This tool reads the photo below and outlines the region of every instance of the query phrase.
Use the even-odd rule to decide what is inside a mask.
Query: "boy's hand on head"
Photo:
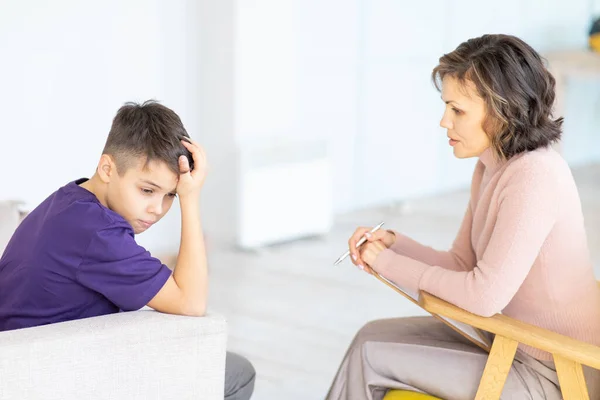
[[[182,155],[179,159],[180,176],[177,187],[177,193],[180,198],[192,195],[199,195],[201,189],[205,181],[207,169],[207,163],[204,149],[196,142],[194,141],[189,142],[185,140],[181,140],[182,144],[189,150],[192,155],[194,164],[194,170],[190,171],[189,163],[187,157]]]

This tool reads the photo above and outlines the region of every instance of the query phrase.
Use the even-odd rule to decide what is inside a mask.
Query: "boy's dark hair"
[[[145,158],[145,166],[152,161],[163,161],[176,175],[180,174],[178,160],[181,155],[185,155],[189,159],[190,168],[193,168],[193,161],[191,153],[181,144],[181,139],[190,138],[179,117],[175,112],[153,100],[149,100],[141,104],[129,102],[121,107],[114,118],[103,152],[112,156],[117,166],[117,171],[121,176],[140,158]]]
[[[463,84],[468,80],[474,84],[479,95],[486,103],[487,115],[482,127],[491,139],[493,149],[500,159],[509,159],[519,153],[547,146],[561,138],[563,118],[552,119],[552,111],[555,95],[555,80],[545,67],[539,54],[531,47],[520,39],[511,35],[492,34],[471,39],[461,44],[452,52],[441,57],[438,64],[432,72],[432,78],[437,89],[441,90],[441,82],[445,76],[453,77]]]

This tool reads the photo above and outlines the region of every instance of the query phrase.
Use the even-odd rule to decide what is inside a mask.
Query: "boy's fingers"
[[[197,162],[199,163],[205,159],[204,155],[204,151],[202,147],[195,145],[188,144],[188,148],[192,154],[195,163]]]
[[[193,154],[197,151],[198,147],[192,143],[189,142],[185,140],[181,140],[181,143]]]
[[[191,152],[193,153],[198,151],[200,148],[200,146],[194,142],[193,141],[181,140],[182,144]]]
[[[204,174],[206,171],[207,163],[205,154],[204,150],[200,147],[193,155],[195,166],[193,173],[194,175],[199,174]]]
[[[183,174],[191,172],[190,171],[189,162],[187,157],[183,155],[179,157],[179,164],[180,174]]]
[[[200,146],[197,142],[192,139],[188,137],[186,137],[185,140],[187,142],[190,144],[191,144],[197,147],[201,147]]]
[[[195,170],[201,169],[205,167],[206,161],[205,152],[203,148],[195,142],[191,140],[191,143],[186,140],[181,140],[184,146],[189,150],[192,155],[194,162],[196,166]]]
[[[188,140],[190,141],[186,141],[187,146],[185,147],[187,148],[193,153],[191,154],[198,153],[202,155],[204,154],[204,150],[202,146],[197,142],[191,139]]]

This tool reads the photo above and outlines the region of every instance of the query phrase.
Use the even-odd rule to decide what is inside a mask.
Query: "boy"
[[[129,103],[120,108],[115,117],[96,171],[91,179],[80,179],[59,189],[31,212],[14,233],[0,261],[0,331],[22,328],[139,309],[146,305],[160,312],[200,317],[205,313],[207,297],[207,263],[199,207],[200,195],[206,174],[206,161],[203,149],[190,139],[180,119],[175,112],[153,101],[140,104]],[[148,229],[168,212],[176,196],[180,199],[182,220],[181,241],[176,265],[173,272],[136,243],[134,236]],[[225,399],[249,399],[253,390],[255,373],[251,364],[240,356],[227,352],[225,387]]]

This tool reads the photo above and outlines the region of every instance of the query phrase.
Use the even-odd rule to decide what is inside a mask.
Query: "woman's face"
[[[449,143],[453,148],[454,155],[458,158],[467,158],[480,156],[491,144],[490,139],[482,127],[486,114],[486,107],[483,99],[479,96],[473,83],[467,80],[464,85],[458,82],[458,80],[447,75],[442,82],[442,91],[441,96],[446,105],[444,113],[439,125],[447,130],[447,135],[449,139]]]

